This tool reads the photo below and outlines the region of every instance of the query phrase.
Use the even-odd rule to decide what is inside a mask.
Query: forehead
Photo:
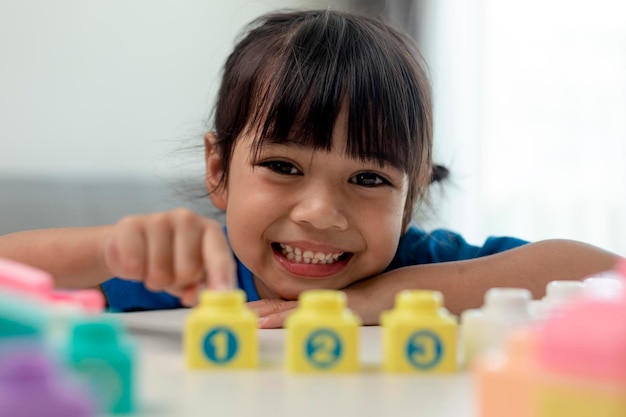
[[[229,77],[222,97],[233,105],[216,114],[216,128],[221,137],[239,137],[243,134],[254,136],[253,152],[258,152],[264,145],[290,143],[325,151],[336,148],[334,136],[337,129],[342,131],[342,149],[352,159],[375,160],[382,164],[389,164],[406,172],[415,172],[423,151],[428,151],[427,124],[424,98],[427,88],[423,88],[420,69],[407,47],[393,32],[369,21],[352,20],[341,15],[324,16],[308,17],[295,24],[279,19],[266,21],[255,33],[255,42],[249,39],[231,61],[233,68],[229,68],[236,76]]]

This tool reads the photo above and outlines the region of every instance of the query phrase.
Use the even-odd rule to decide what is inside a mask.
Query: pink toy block
[[[105,306],[105,301],[104,296],[101,291],[94,289],[82,289],[84,290],[66,291],[60,291],[60,290],[50,293],[49,300],[54,304],[67,304],[79,307],[83,312],[90,313],[99,313],[103,311]]]
[[[14,261],[0,258],[0,290],[8,291],[38,298],[47,298],[52,291],[54,286],[52,276],[48,273],[39,269]]]
[[[563,314],[546,321],[543,334],[538,343],[538,358],[542,366],[551,372],[575,378],[580,378],[626,384],[626,303],[612,300],[599,300],[590,299],[572,304],[563,310]]]
[[[529,326],[514,330],[506,341],[504,349],[491,351],[476,359],[472,367],[473,374],[476,382],[477,404],[477,417],[529,417],[534,416],[533,384],[537,376],[537,367],[535,359],[535,347],[537,336],[537,330]]]
[[[626,417],[626,299],[587,299],[575,302],[563,309],[562,314],[556,315],[545,321],[541,334],[537,341],[537,362],[542,371],[537,381],[535,417],[584,417],[592,415],[596,417]]]
[[[497,417],[505,415],[509,417],[626,417],[626,292],[622,291],[626,285],[615,287],[614,283],[626,283],[626,260],[621,260],[614,269],[599,275],[589,282],[595,288],[592,295],[577,297],[559,308],[559,314],[551,314],[541,321],[516,331],[508,337],[503,351],[491,351],[477,359],[472,368],[476,381],[478,417]]]

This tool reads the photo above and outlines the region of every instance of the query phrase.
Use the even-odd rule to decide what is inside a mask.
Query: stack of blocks
[[[486,352],[471,365],[477,381],[478,417],[498,417],[505,415],[512,417],[621,417],[626,416],[626,261],[622,261],[614,271],[621,276],[622,284],[616,286],[616,282],[604,281],[613,289],[619,289],[610,295],[595,285],[592,292],[582,294],[540,321],[515,331],[507,339],[503,350]]]
[[[461,317],[461,333],[456,318],[445,309],[441,293],[434,291],[401,291],[396,297],[394,308],[380,315],[383,337],[383,371],[397,373],[448,373],[458,370],[457,345],[464,351],[466,363],[477,378],[478,417],[587,417],[626,417],[626,260],[622,260],[610,273],[580,282],[554,281],[547,286],[547,297],[532,302],[529,291],[517,288],[495,288],[487,291],[483,308],[466,311]],[[118,321],[103,315],[104,301],[101,292],[88,290],[67,292],[55,291],[51,275],[34,268],[0,258],[0,416],[93,417],[102,413],[123,414],[136,410],[133,387],[135,349]],[[297,309],[286,320],[286,369],[293,373],[358,372],[359,317],[348,308],[345,293],[334,290],[311,290],[301,293]],[[242,290],[218,291],[203,290],[198,306],[188,315],[183,339],[187,367],[193,369],[221,369],[254,368],[258,366],[257,315],[245,305],[245,295]]]
[[[435,291],[401,291],[396,297],[394,308],[381,314],[383,342],[383,371],[397,373],[444,373],[457,371],[457,346],[464,348],[466,361],[477,379],[478,417],[587,417],[626,417],[626,263],[624,259],[609,277],[593,277],[583,282],[553,282],[548,285],[546,298],[532,302],[526,289],[498,288],[487,291],[483,308],[466,311],[461,318],[460,340],[457,319],[444,308],[442,294]],[[102,413],[122,414],[135,411],[133,383],[135,349],[118,321],[100,314],[105,304],[101,293],[88,290],[71,292],[54,291],[51,276],[44,272],[10,261],[0,260],[0,417],[33,416],[93,417]],[[358,371],[359,317],[348,308],[345,293],[333,290],[312,290],[301,293],[297,309],[286,320],[286,369],[293,373],[341,373]],[[229,369],[258,367],[257,315],[246,306],[245,294],[240,290],[218,292],[204,290],[198,306],[191,311],[185,324],[184,345],[187,367],[193,369]]]
[[[517,288],[494,288],[485,293],[485,303],[481,308],[467,311],[461,317],[461,323],[443,307],[443,298],[439,292],[410,290],[397,293],[394,309],[382,313],[380,319],[383,341],[382,370],[394,373],[448,373],[458,370],[460,353],[465,353],[465,362],[477,378],[478,417],[541,417],[626,416],[626,277],[626,260],[612,272],[613,277],[594,277],[584,281],[554,281],[548,284],[546,298],[532,302],[529,290]],[[286,369],[293,373],[353,372],[359,370],[358,355],[359,318],[347,308],[345,293],[333,290],[310,290],[300,294],[298,308],[286,319]],[[188,368],[256,367],[258,362],[256,315],[246,307],[243,291],[209,292],[202,293],[202,304],[189,315],[184,333]]]
[[[18,416],[31,417],[39,416],[92,417],[103,413],[124,414],[134,411],[133,377],[134,347],[117,321],[101,314],[104,308],[104,296],[96,290],[58,291],[54,289],[52,277],[45,272],[13,261],[0,259],[0,362],[6,365],[0,366],[0,417]],[[24,398],[37,398],[37,401],[24,401]]]
[[[300,294],[298,308],[286,319],[286,369],[293,373],[338,373],[359,371],[358,345],[360,318],[347,307],[345,292],[333,290],[309,290]],[[452,372],[457,369],[457,320],[443,308],[442,293],[430,291],[403,291],[397,295],[395,309],[384,312],[381,317],[384,345],[384,370],[390,372],[410,372],[423,373]],[[241,290],[219,291],[203,290],[200,305],[189,314],[185,325],[184,340],[187,367],[192,369],[256,368],[258,361],[257,316],[245,306],[245,295]]]

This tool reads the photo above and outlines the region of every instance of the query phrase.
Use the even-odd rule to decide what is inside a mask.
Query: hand
[[[393,293],[384,297],[380,297],[381,289],[374,290],[375,282],[367,282],[370,280],[363,280],[348,287],[342,290],[346,294],[349,308],[361,318],[363,325],[378,325],[380,313],[384,310],[390,308],[393,301]],[[259,328],[279,328],[283,327],[287,316],[297,308],[297,301],[288,301],[280,299],[263,299],[258,301],[250,302],[246,305],[258,314],[259,318]]]
[[[348,307],[356,314],[360,317],[363,325],[378,325],[380,320],[380,316],[382,312],[393,307],[395,293],[395,289],[390,285],[385,285],[387,276],[393,274],[394,271],[359,281],[343,289],[347,297]]]
[[[288,301],[280,299],[264,299],[247,303],[247,306],[256,312],[259,317],[258,328],[278,328],[283,327],[285,320],[290,313],[297,308],[297,301]]]
[[[381,312],[392,307],[394,294],[389,291],[384,287],[377,283],[384,274],[374,279],[368,279],[360,281],[342,290],[346,294],[349,308],[362,319],[362,325],[378,325]],[[287,316],[297,308],[297,301],[288,301],[281,299],[263,299],[258,301],[250,302],[246,305],[258,314],[259,318],[259,328],[279,328],[283,327]]]
[[[236,287],[236,264],[221,224],[217,221],[200,216],[187,209],[177,209],[154,214],[125,217],[114,226],[102,246],[101,257],[105,266],[113,276],[144,282],[145,287],[153,291],[166,291],[181,298],[182,304],[190,306],[197,302],[198,289],[203,286],[213,289],[230,289]]]

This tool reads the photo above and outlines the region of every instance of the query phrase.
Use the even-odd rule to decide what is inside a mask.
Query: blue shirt
[[[438,229],[428,233],[416,227],[412,226],[401,238],[397,251],[386,271],[392,270],[407,266],[471,259],[502,252],[523,245],[526,241],[510,237],[490,237],[480,246],[471,245],[459,234],[443,229]],[[153,292],[146,289],[141,282],[113,278],[103,283],[102,287],[111,311],[131,311],[178,308],[182,307],[180,300],[176,297],[164,292]],[[255,286],[252,273],[236,258],[237,264],[238,286],[246,293],[248,301],[255,301],[260,299]]]

